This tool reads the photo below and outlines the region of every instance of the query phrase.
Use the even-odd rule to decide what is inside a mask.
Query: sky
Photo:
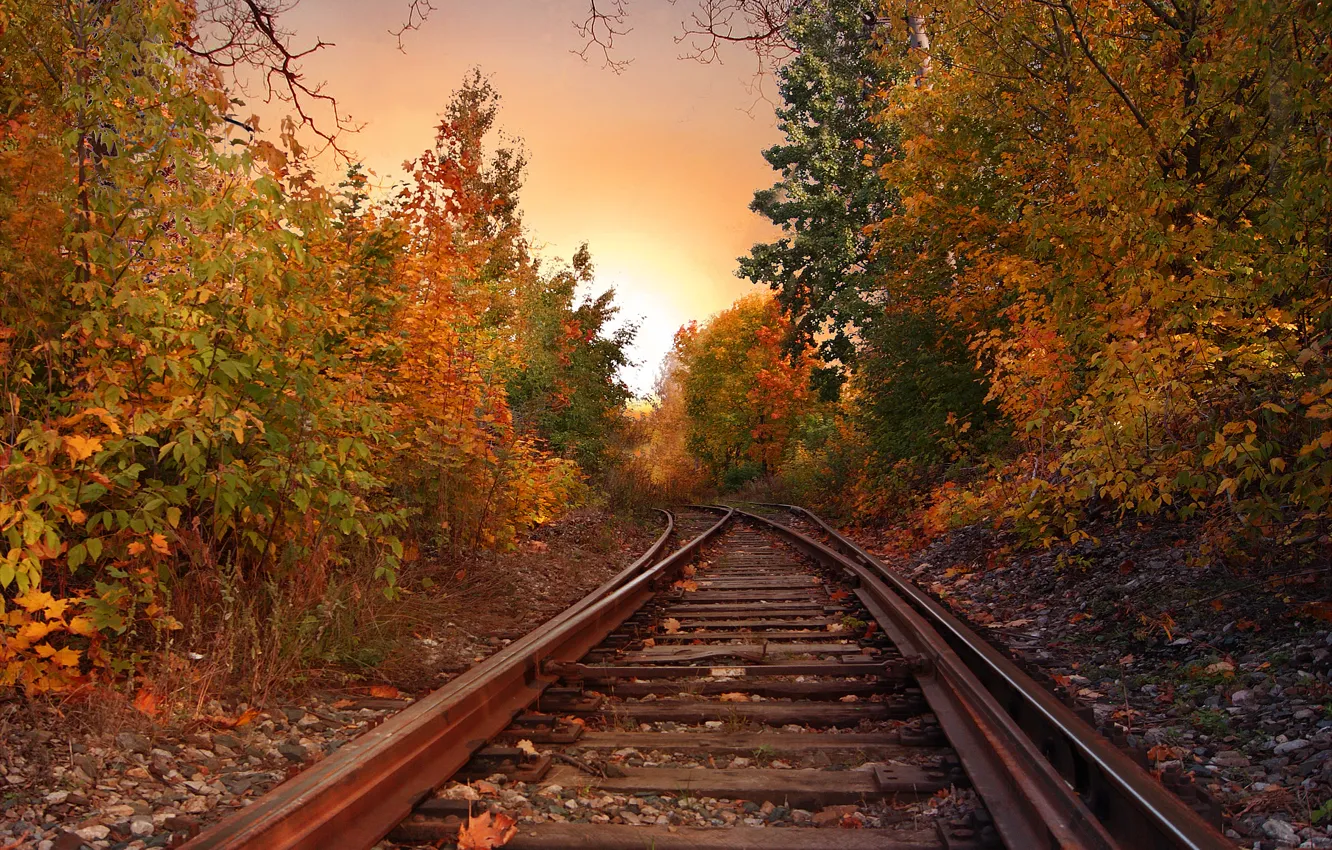
[[[633,31],[616,41],[617,57],[633,61],[620,75],[604,68],[599,55],[585,61],[571,52],[582,45],[572,22],[585,16],[585,0],[434,0],[437,9],[419,31],[404,34],[404,54],[391,30],[401,25],[409,0],[303,0],[282,18],[297,48],[319,38],[335,45],[304,60],[307,81],[320,81],[363,129],[344,141],[382,181],[390,182],[431,143],[434,126],[450,96],[473,66],[488,75],[502,97],[499,126],[523,141],[530,158],[521,199],[533,243],[544,256],[568,259],[582,242],[589,242],[597,272],[596,288],[614,287],[624,318],[642,320],[633,358],[640,363],[626,377],[634,391],[647,395],[677,327],[692,319],[705,319],[754,287],[735,276],[736,258],[777,231],[747,208],[755,190],[773,184],[775,176],[760,152],[779,140],[771,103],[756,100],[751,88],[754,61],[738,50],[712,66],[678,58],[685,48],[674,43],[686,5],[657,1],[631,4]]]

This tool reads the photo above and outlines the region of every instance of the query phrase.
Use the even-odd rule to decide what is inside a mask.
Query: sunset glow
[[[772,183],[772,173],[760,152],[778,139],[770,105],[750,92],[753,59],[737,51],[727,64],[703,65],[679,58],[679,12],[666,3],[635,9],[634,30],[616,48],[633,63],[620,75],[604,69],[598,55],[586,61],[570,52],[581,45],[572,23],[584,7],[566,0],[497,0],[491,3],[443,3],[421,30],[404,35],[404,54],[389,30],[400,25],[406,4],[367,4],[344,0],[305,0],[284,18],[299,40],[335,43],[305,60],[307,78],[327,81],[326,89],[363,128],[346,143],[387,186],[401,174],[401,164],[426,148],[443,105],[471,67],[480,68],[502,94],[501,130],[524,141],[530,160],[522,201],[534,245],[551,257],[568,258],[583,240],[591,244],[599,287],[615,287],[626,319],[643,319],[631,383],[637,392],[649,392],[660,360],[679,324],[717,312],[753,285],[734,276],[735,258],[773,230],[747,208],[754,190]]]

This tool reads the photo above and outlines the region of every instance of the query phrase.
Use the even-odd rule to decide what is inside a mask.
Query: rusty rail
[[[1082,718],[934,600],[807,509],[789,505],[769,505],[786,509],[816,524],[834,544],[831,548],[772,520],[738,511],[742,516],[779,530],[812,556],[836,562],[860,578],[867,607],[875,609],[870,600],[883,605],[887,616],[903,630],[908,643],[924,644],[937,673],[957,684],[973,681],[987,692],[976,704],[1004,740],[1019,736],[1027,743],[1012,750],[1022,762],[1011,766],[1028,772],[1042,785],[1056,779],[1060,788],[1075,792],[1078,805],[1059,803],[1068,807],[1064,822],[1081,829],[1091,825],[1081,822],[1089,811],[1100,831],[1113,839],[1113,846],[1194,850],[1230,850],[1234,846],[1186,803],[1152,777],[1129,756],[1100,735]],[[998,822],[1005,809],[991,801],[974,773],[978,787]],[[950,729],[948,733],[966,763],[968,750]],[[1009,847],[1038,846],[1009,840]],[[938,711],[934,696],[926,695]]]
[[[722,528],[733,514],[728,511],[717,523],[654,565],[674,526],[668,513],[668,529],[642,558],[543,627],[496,653],[452,682],[400,712],[244,809],[239,809],[183,846],[192,850],[216,850],[354,847],[369,847],[382,838],[438,785],[446,780],[520,712],[532,704],[555,679],[542,668],[550,662],[573,662],[594,646],[650,598],[658,585]]]

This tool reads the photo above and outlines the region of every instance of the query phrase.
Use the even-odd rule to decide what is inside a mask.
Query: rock
[[[218,733],[213,736],[213,745],[226,747],[232,750],[240,750],[242,745],[240,740],[236,736],[225,733]]]
[[[297,743],[285,741],[277,746],[278,752],[290,761],[297,763],[304,762],[308,757],[308,753],[305,747]]]
[[[44,796],[45,802],[49,804],[59,804],[63,803],[68,799],[70,792],[66,790],[62,790],[58,791],[52,792]]]
[[[1292,753],[1310,746],[1309,741],[1302,739],[1297,739],[1278,744],[1273,750],[1274,754],[1280,756]]]
[[[827,806],[812,816],[812,823],[817,827],[833,827],[838,826],[844,817],[855,813],[859,808],[855,805],[839,805],[837,806]]]
[[[1273,818],[1263,823],[1262,830],[1268,837],[1290,846],[1299,845],[1299,837],[1297,832],[1290,823]]]
[[[144,755],[148,755],[152,748],[152,743],[146,736],[131,732],[121,732],[116,736],[116,740],[120,747],[132,753]]]
[[[101,824],[84,827],[75,831],[78,836],[85,841],[95,841],[105,839],[110,833],[110,828]]]
[[[1231,703],[1237,706],[1252,705],[1257,701],[1254,692],[1249,689],[1242,689],[1234,692],[1230,697]]]
[[[150,835],[155,831],[155,827],[151,819],[145,818],[135,818],[131,823],[131,831],[133,835],[140,837]]]
[[[188,814],[200,814],[209,810],[208,801],[206,797],[202,796],[192,796],[181,806],[181,810]]]

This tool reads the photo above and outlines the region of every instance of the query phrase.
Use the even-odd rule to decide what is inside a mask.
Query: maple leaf
[[[643,647],[647,648],[651,648],[656,646],[656,641],[651,638],[645,638],[642,643]]]
[[[843,703],[854,703],[859,701],[859,697],[854,694],[849,694],[840,698],[839,701]]]
[[[29,612],[34,613],[39,610],[48,609],[55,604],[55,599],[50,593],[33,588],[21,596],[17,597],[14,602]]]
[[[517,833],[516,820],[502,813],[493,814],[487,811],[476,817],[469,816],[467,823],[459,832],[457,843],[458,850],[486,850],[490,848],[500,847],[509,842]]]
[[[390,685],[381,684],[370,686],[369,691],[370,696],[377,698],[390,699],[398,699],[400,696],[400,691],[395,687]]]
[[[674,618],[667,618],[662,622],[662,626],[666,634],[678,634],[681,630],[681,625],[680,621]]]
[[[156,533],[151,536],[151,543],[152,549],[160,554],[166,555],[170,553],[169,545],[164,535]]]
[[[690,564],[692,565],[686,565],[682,570],[682,575],[686,578],[693,578],[697,572],[697,566]]]
[[[719,699],[722,702],[750,702],[751,700],[748,694],[740,692],[728,692],[720,694]]]
[[[527,755],[534,757],[538,755],[538,750],[530,740],[525,739],[517,741],[515,747]]]
[[[843,590],[837,590],[829,594],[829,600],[836,602],[849,598],[851,594],[847,591]]]
[[[699,586],[697,582],[689,579],[674,582],[672,586],[685,592],[692,592],[697,591]]]

